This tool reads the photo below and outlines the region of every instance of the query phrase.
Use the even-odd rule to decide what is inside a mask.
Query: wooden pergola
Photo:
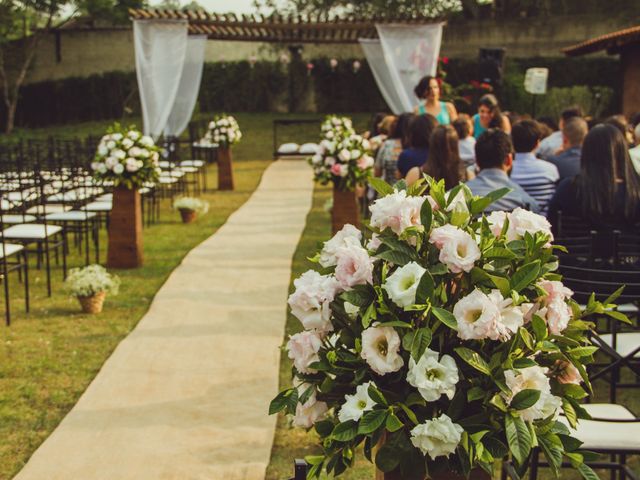
[[[277,14],[267,16],[224,14],[209,13],[201,10],[145,9],[129,9],[131,20],[187,20],[189,24],[189,33],[193,35],[206,35],[213,40],[246,41],[298,44],[310,43],[357,44],[359,38],[377,38],[375,24],[387,24],[422,25],[440,21],[434,18],[412,16],[396,17],[379,16],[366,19],[353,17],[342,18],[338,16],[331,17],[324,13],[312,17],[292,16],[285,17]]]
[[[630,115],[640,112],[640,25],[632,27],[597,37],[567,48],[563,49],[563,53],[569,56],[578,56],[604,50],[611,55],[619,54],[622,68],[622,83],[623,87],[622,100],[622,110],[625,115]]]

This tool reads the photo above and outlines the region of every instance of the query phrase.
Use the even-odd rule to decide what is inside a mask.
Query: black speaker
[[[493,86],[501,86],[502,84],[504,68],[504,61],[506,49],[502,48],[480,48],[479,53],[478,76],[481,82],[489,83]]]

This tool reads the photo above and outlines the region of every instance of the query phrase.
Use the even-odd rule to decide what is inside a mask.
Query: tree
[[[364,17],[370,17],[376,15],[387,16],[391,11],[393,16],[414,16],[443,17],[462,8],[460,0],[288,0],[284,3],[277,0],[254,0],[254,6],[260,11],[268,10],[280,12],[286,15],[291,14],[315,14],[320,11],[328,12],[332,14],[352,15]]]

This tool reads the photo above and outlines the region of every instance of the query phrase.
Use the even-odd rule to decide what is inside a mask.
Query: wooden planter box
[[[358,228],[360,223],[359,218],[359,206],[357,200],[355,191],[341,191],[334,186],[333,193],[332,224],[332,232],[334,234],[343,228],[345,224],[351,224]]]
[[[141,196],[137,189],[132,190],[118,186],[113,193],[113,205],[110,217],[108,236],[108,249],[107,264],[108,268],[136,268],[142,266],[143,262],[142,223]]]
[[[232,161],[232,155],[230,147],[223,147],[219,147],[217,152],[218,172],[218,190],[234,190],[234,185]]]

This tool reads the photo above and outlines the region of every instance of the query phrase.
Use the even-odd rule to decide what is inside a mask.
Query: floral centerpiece
[[[99,265],[95,264],[82,268],[77,268],[71,269],[65,283],[65,287],[67,291],[78,299],[85,313],[100,313],[107,293],[117,294],[119,289],[120,281],[118,277],[108,273],[106,269]]]
[[[348,224],[326,243],[314,260],[321,271],[309,270],[294,282],[295,289],[288,301],[293,315],[300,320],[305,330],[290,337],[285,349],[293,362],[293,386],[282,391],[271,403],[270,413],[282,411],[292,414],[295,426],[316,429],[324,454],[306,458],[311,465],[310,476],[318,477],[324,471],[337,476],[353,465],[356,447],[363,445],[366,457],[391,478],[420,479],[440,473],[468,475],[472,470],[491,473],[496,462],[509,456],[520,473],[524,473],[532,447],[539,446],[556,474],[564,456],[587,478],[595,478],[576,440],[558,416],[562,413],[571,426],[587,415],[579,403],[591,389],[585,367],[596,350],[586,335],[593,326],[587,319],[594,312],[620,318],[609,298],[603,305],[592,298],[584,311],[572,300],[557,271],[558,260],[549,223],[541,216],[521,209],[480,215],[488,205],[508,192],[506,188],[484,197],[474,197],[464,184],[446,194],[443,182],[428,180],[407,188],[402,181],[394,189],[380,179],[372,182],[381,197],[370,207],[372,238],[365,242],[360,231]]]
[[[98,145],[91,167],[97,180],[110,182],[116,187],[121,186],[132,189],[141,187],[144,183],[157,181],[159,174],[159,149],[151,137],[144,135],[133,126],[125,128],[116,123],[107,130],[107,134],[103,136]]]
[[[356,133],[353,127],[352,120],[347,117],[341,117],[334,115],[330,115],[326,117],[321,126],[321,135],[323,139],[333,141]]]
[[[219,116],[215,116],[208,126],[208,130],[201,141],[202,144],[214,144],[219,145],[225,148],[238,143],[242,138],[242,133],[236,120],[233,116],[227,115],[221,115]]]
[[[177,197],[173,204],[173,208],[179,211],[181,215],[183,223],[190,223],[195,220],[196,216],[199,214],[204,214],[208,212],[209,208],[209,202],[193,197]]]

